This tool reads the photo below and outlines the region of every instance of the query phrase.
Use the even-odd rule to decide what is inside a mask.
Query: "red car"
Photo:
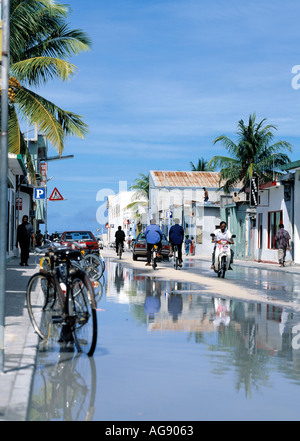
[[[82,249],[86,252],[99,254],[99,250],[98,243],[92,232],[88,231],[65,231],[61,236],[60,241],[61,245],[65,245],[67,246],[74,242],[79,242],[82,247]]]

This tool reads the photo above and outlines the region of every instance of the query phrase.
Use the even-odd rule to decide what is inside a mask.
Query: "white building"
[[[212,250],[211,238],[210,235],[220,223],[220,208],[226,204],[232,201],[232,195],[225,194],[223,190],[219,190],[220,182],[220,173],[216,172],[168,171],[150,171],[149,186],[149,217],[154,218],[161,228],[163,232],[167,235],[171,226],[177,217],[185,230],[185,234],[195,239],[196,243],[196,248],[195,253],[198,255],[207,256],[211,254]],[[205,195],[204,187],[208,193],[208,200],[204,201]],[[240,191],[239,187],[233,191]]]
[[[259,187],[259,201],[256,212],[256,225],[254,241],[254,258],[256,261],[278,263],[278,251],[275,246],[275,234],[278,229],[279,223],[283,223],[285,228],[289,233],[291,237],[290,246],[292,257],[296,264],[300,264],[300,161],[296,161],[284,167],[287,173],[279,177],[278,181],[268,183]]]
[[[289,231],[292,236],[288,210],[284,198],[284,185],[280,182],[275,181],[260,186],[258,204],[256,212],[256,236],[254,239],[254,260],[262,262],[268,262],[273,263],[278,262],[278,251],[275,246],[275,237],[278,227],[281,222],[285,225],[285,229]]]
[[[29,213],[30,199],[28,195],[28,201],[25,195],[20,192],[20,186],[21,178],[27,175],[27,171],[22,155],[16,154],[8,153],[8,187],[7,191],[8,199],[7,222],[7,257],[9,258],[13,257],[15,253],[16,235],[16,229],[20,219],[22,218],[22,208],[28,205],[28,210],[27,215]],[[23,201],[23,204],[20,202]]]
[[[296,264],[300,264],[300,160],[288,164],[283,169],[289,173],[280,180],[285,184],[284,198],[288,204],[290,220],[291,227],[290,234],[292,238],[292,247],[294,261]]]
[[[147,225],[148,221],[148,202],[147,198],[140,195],[135,191],[121,191],[117,194],[108,196],[107,200],[108,220],[107,226],[108,242],[109,244],[115,242],[115,233],[120,225],[121,226],[126,236],[126,240],[130,235],[133,239]]]

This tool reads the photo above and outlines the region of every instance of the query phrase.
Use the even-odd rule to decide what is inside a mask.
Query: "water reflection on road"
[[[300,315],[294,311],[275,306],[270,302],[258,303],[248,303],[206,295],[201,285],[162,280],[147,273],[127,268],[115,259],[107,259],[106,266],[105,283],[98,288],[98,312],[99,340],[96,352],[92,359],[63,351],[56,346],[39,353],[38,367],[35,377],[30,418],[38,420],[97,420],[110,421],[119,420],[138,421],[151,420],[155,421],[220,420],[299,419],[300,351],[292,348],[293,326],[300,323]],[[281,278],[274,288],[280,291]],[[298,295],[297,290],[289,293],[292,297]]]

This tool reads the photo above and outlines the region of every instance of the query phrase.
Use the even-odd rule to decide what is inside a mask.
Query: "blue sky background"
[[[171,170],[190,170],[190,161],[196,162],[203,156],[207,161],[215,155],[228,153],[220,145],[212,146],[215,136],[223,134],[235,139],[238,120],[248,121],[250,113],[256,112],[259,121],[263,118],[278,126],[277,138],[289,141],[293,146],[292,160],[300,159],[299,143],[300,127],[300,90],[292,88],[292,68],[300,63],[300,3],[296,1],[260,0],[245,1],[161,0],[66,0],[72,10],[69,20],[71,27],[84,29],[93,40],[92,50],[71,59],[79,70],[69,83],[51,82],[41,93],[65,109],[81,114],[89,127],[89,135],[83,140],[68,138],[64,154],[75,154],[75,159],[49,162],[48,177],[53,176],[48,188],[49,195],[55,186],[67,201],[48,203],[48,231],[85,228],[95,231],[98,226],[95,213],[104,201],[96,201],[97,191],[105,189],[118,193],[119,181],[127,181],[130,187],[141,172],[147,175],[150,169]],[[48,156],[57,154],[50,146]]]

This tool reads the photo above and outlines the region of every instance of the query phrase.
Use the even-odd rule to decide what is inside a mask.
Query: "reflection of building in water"
[[[106,265],[107,269],[106,292],[106,297],[107,299],[115,302],[124,304],[137,302],[137,298],[136,285],[132,269],[126,268],[122,263],[109,259],[107,259]],[[144,300],[144,296],[143,295],[138,303],[142,304]]]
[[[137,273],[116,261],[108,260],[106,295],[107,299],[115,302],[134,305],[139,307],[139,314],[132,317],[141,321],[146,324],[149,331],[178,331],[199,334],[197,333],[209,334],[221,332],[238,333],[238,340],[244,342],[245,347],[250,354],[260,350],[267,351],[271,355],[278,353],[293,355],[291,341],[293,337],[291,327],[300,322],[300,318],[295,322],[296,318],[279,307],[269,304],[248,303],[215,298],[207,296],[199,290],[192,290],[190,284],[172,281],[167,281]],[[298,356],[299,349],[294,355],[298,360]]]

